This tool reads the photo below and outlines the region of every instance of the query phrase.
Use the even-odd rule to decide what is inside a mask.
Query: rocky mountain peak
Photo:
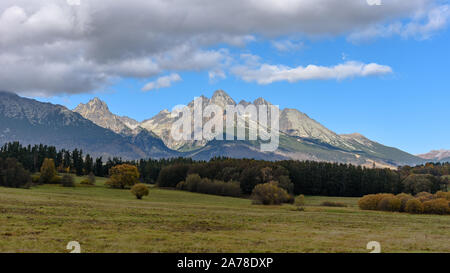
[[[265,105],[269,106],[272,105],[272,104],[263,98],[261,97],[257,98],[256,100],[254,100],[253,104],[257,106],[260,105]]]
[[[108,106],[105,102],[101,100],[97,97],[93,98],[95,99],[90,100],[87,104],[88,107],[98,110],[109,111],[109,107]]]
[[[244,100],[242,100],[237,104],[240,105],[241,105],[245,107],[251,104],[252,103]]]
[[[108,105],[103,101],[96,97],[85,104],[81,103],[72,111],[79,113],[85,118],[90,120],[95,123],[95,124],[104,128],[109,129],[117,133],[128,135],[132,134],[132,130],[136,128],[139,124],[138,122],[128,117],[123,117],[117,116],[110,112]]]
[[[228,105],[236,105],[236,103],[225,91],[221,90],[216,90],[211,99],[211,103],[214,104],[224,107]]]

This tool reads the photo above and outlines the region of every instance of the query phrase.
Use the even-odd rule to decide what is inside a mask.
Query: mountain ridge
[[[66,149],[82,149],[86,152],[94,156],[112,157],[117,156],[123,157],[129,159],[135,159],[152,156],[157,158],[162,156],[166,157],[179,155],[176,151],[172,151],[165,146],[160,139],[148,134],[145,138],[154,144],[153,150],[155,154],[150,154],[140,147],[134,142],[135,138],[126,137],[115,132],[97,125],[90,120],[86,119],[78,113],[72,111],[61,105],[56,105],[22,97],[10,92],[0,91],[0,143],[18,141],[25,145],[30,144],[44,144]],[[144,132],[139,138],[143,138],[146,133]]]
[[[170,130],[177,118],[172,116],[168,110],[162,110],[154,116],[141,122],[135,120],[128,117],[123,117],[113,114],[106,103],[96,97],[85,104],[81,103],[72,111],[63,106],[46,103],[24,98],[15,95],[8,103],[0,103],[0,119],[7,119],[18,120],[24,119],[23,115],[28,114],[24,127],[29,126],[28,130],[35,130],[32,121],[47,122],[49,127],[57,127],[61,131],[76,123],[82,133],[75,134],[82,142],[69,137],[64,132],[60,138],[40,132],[41,136],[36,139],[49,143],[66,146],[77,145],[88,150],[99,144],[101,152],[105,155],[114,154],[134,159],[145,157],[168,157],[181,156],[204,160],[217,156],[226,156],[239,158],[248,157],[270,160],[294,159],[349,163],[357,165],[370,166],[394,167],[406,164],[420,164],[425,160],[392,147],[388,147],[367,138],[360,134],[337,134],[297,109],[285,108],[280,112],[280,145],[277,151],[270,153],[265,153],[258,150],[262,141],[176,141],[171,138]],[[237,105],[235,100],[222,90],[217,90],[210,99],[202,95],[204,107],[212,103],[222,106],[229,105]],[[11,137],[11,128],[0,125],[0,141],[15,139],[31,142],[24,134]],[[239,101],[239,105],[272,105],[268,101],[260,97],[251,102]],[[89,134],[84,133],[88,128],[94,131],[91,145],[88,145]],[[50,107],[56,117],[46,114]],[[54,122],[58,119],[67,120],[64,124]],[[187,104],[191,109],[194,105],[194,100]],[[109,140],[109,146],[100,141]],[[21,103],[31,106],[27,107],[20,106]],[[9,97],[0,92],[0,96]],[[109,147],[106,153],[105,146]]]
[[[417,155],[419,157],[427,160],[431,160],[437,162],[450,162],[450,150],[442,149],[438,150],[433,150],[425,154],[421,154]]]

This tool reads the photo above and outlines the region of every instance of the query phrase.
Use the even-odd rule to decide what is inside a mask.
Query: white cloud
[[[303,48],[304,45],[303,42],[294,42],[290,40],[283,40],[279,41],[272,41],[272,46],[276,49],[281,52],[286,52],[297,51]]]
[[[208,75],[210,82],[215,82],[220,79],[225,79],[226,77],[226,72],[220,69],[216,69],[218,70],[213,70],[208,72]]]
[[[366,1],[344,0],[232,0],[222,1],[200,0],[183,1],[149,0],[131,0],[123,1],[99,0],[93,1],[81,0],[79,5],[69,5],[67,1],[57,0],[1,0],[0,5],[0,89],[28,95],[48,95],[88,92],[105,87],[117,79],[124,77],[147,79],[155,76],[186,71],[209,71],[213,78],[221,78],[232,61],[227,46],[244,47],[247,43],[264,40],[273,40],[275,49],[284,50],[295,50],[300,45],[288,40],[278,40],[284,37],[298,37],[302,38],[341,35],[351,33],[369,33],[370,37],[386,35],[386,27],[392,35],[402,35],[409,37],[420,35],[425,37],[447,25],[448,11],[436,0],[398,0],[384,1],[382,6],[369,6]],[[395,22],[400,22],[400,27],[396,27]]]
[[[310,80],[340,80],[357,77],[363,77],[387,74],[392,73],[392,69],[391,67],[374,63],[365,64],[360,62],[351,61],[329,67],[325,66],[309,65],[305,67],[304,66],[300,66],[293,68],[287,66],[279,65],[261,64],[257,66],[249,66],[243,65],[234,67],[232,70],[234,75],[248,82],[255,82],[259,84],[270,84],[274,82],[285,81],[292,83],[294,82]]]
[[[367,0],[366,2],[370,5],[381,5],[382,3],[382,1],[380,0]]]
[[[394,36],[399,36],[405,38],[413,37],[419,39],[428,39],[437,32],[445,28],[448,24],[450,17],[450,5],[441,5],[429,9],[425,11],[422,10],[415,15],[411,21],[406,22],[398,21],[388,24],[376,24],[350,34],[348,40],[354,42],[358,42],[370,40],[381,37],[382,38],[386,38]]]
[[[182,80],[180,76],[178,74],[174,73],[167,76],[160,77],[155,81],[147,83],[142,89],[142,91],[148,91],[156,89],[171,87],[172,83],[177,82]]]

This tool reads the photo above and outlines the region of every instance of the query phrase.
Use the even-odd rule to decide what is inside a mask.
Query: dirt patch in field
[[[171,227],[171,231],[182,232],[207,232],[216,231],[235,230],[242,229],[238,226],[233,225],[229,225],[217,222],[200,221],[196,221],[194,222],[188,222],[184,223]]]
[[[43,214],[37,210],[33,208],[6,208],[2,207],[1,209],[0,207],[0,214],[16,214],[25,215],[32,214],[34,215],[39,214]]]

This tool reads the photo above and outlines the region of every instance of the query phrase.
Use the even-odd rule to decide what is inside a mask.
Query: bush
[[[51,180],[49,183],[50,184],[62,184],[62,177],[57,175],[55,175]]]
[[[321,206],[334,207],[347,207],[347,205],[343,203],[339,202],[327,201],[325,201],[321,203]]]
[[[378,199],[377,199],[375,194],[369,194],[371,195],[366,195],[359,199],[358,204],[359,208],[363,210],[376,210],[377,208]]]
[[[305,205],[305,197],[304,195],[300,195],[295,198],[295,203],[294,203],[297,207],[301,207]]]
[[[218,180],[211,180],[207,178],[202,178],[197,174],[189,174],[185,181],[181,181],[181,182],[177,184],[177,189],[184,190],[201,193],[217,195],[225,196],[240,197],[241,195],[241,190],[239,182],[232,181],[226,182]]]
[[[273,205],[277,205],[288,202],[291,198],[285,190],[278,187],[278,182],[272,182],[261,184],[256,185],[252,193],[251,197],[254,203],[254,204]]]
[[[361,209],[370,210],[395,211],[419,214],[423,213],[432,214],[450,214],[450,201],[441,197],[447,197],[447,194],[443,192],[438,192],[434,195],[427,192],[419,192],[414,199],[414,197],[408,194],[402,193],[395,196],[391,194],[373,194],[362,197],[358,202],[358,204]]]
[[[90,185],[95,185],[96,180],[95,175],[91,172],[90,172],[87,178],[87,181],[88,179]]]
[[[288,196],[284,203],[293,204],[294,204],[295,200],[295,199],[294,195],[288,193]]]
[[[214,180],[212,183],[212,188],[211,186],[210,194],[214,194],[224,196],[236,197],[240,197],[242,195],[241,191],[240,184],[239,182],[233,181],[226,182],[218,180]]]
[[[437,199],[431,200],[423,202],[423,212],[427,214],[438,214],[442,215],[446,214],[450,214],[450,208],[449,203],[450,202],[445,199],[441,198]]]
[[[63,187],[75,187],[74,179],[72,175],[66,174],[61,177],[63,178],[60,178],[60,182]]]
[[[422,202],[421,202],[417,199],[411,199],[407,201],[405,208],[405,212],[416,214],[420,214],[423,213],[424,208]]]
[[[412,195],[404,193],[399,193],[401,194],[397,194],[395,197],[400,200],[400,212],[405,212],[406,207],[406,203],[410,200],[414,198]]]
[[[82,185],[92,186],[95,185],[95,180],[96,182],[95,175],[94,177],[93,173],[90,173],[87,178],[83,179],[80,183]]]
[[[198,185],[200,184],[202,180],[200,176],[197,174],[191,174],[187,176],[185,184],[186,190],[193,192],[197,192]]]
[[[399,212],[401,208],[401,200],[393,196],[386,196],[379,201],[377,205],[377,209],[383,211],[393,211],[391,212],[397,211]]]
[[[428,192],[422,192],[418,193],[415,197],[420,201],[423,203],[423,202],[428,201],[434,199],[434,198],[433,194],[432,194]]]
[[[5,160],[0,157],[0,186],[8,187],[21,188],[19,187],[25,188],[29,188],[31,181],[31,177],[28,171],[24,169],[23,165],[13,158],[8,158]]]
[[[137,167],[132,165],[126,164],[121,164],[123,165],[118,165],[110,169],[110,178],[106,183],[106,185],[111,187],[114,188],[118,188],[123,189],[127,187],[130,187],[138,183],[139,173]]]
[[[391,194],[387,194],[382,193],[378,194],[371,194],[363,196],[358,202],[358,205],[360,209],[367,210],[377,210],[378,208],[378,204],[383,198],[388,197],[392,197],[395,195]]]
[[[92,186],[93,185],[90,180],[86,178],[82,180],[81,180],[80,184],[83,185],[88,186]]]
[[[225,192],[227,196],[237,197],[241,197],[242,195],[241,187],[240,186],[240,182],[234,181],[232,180],[226,183],[227,186],[224,188],[224,192]]]
[[[31,176],[31,182],[34,184],[39,184],[40,182],[40,174],[35,174]]]
[[[448,200],[450,200],[450,192],[448,192],[438,191],[436,194],[436,198],[442,198]]]
[[[149,194],[149,189],[146,184],[141,183],[137,183],[139,184],[135,184],[131,189],[132,194],[136,196],[136,198],[140,200],[144,196],[150,195]]]

